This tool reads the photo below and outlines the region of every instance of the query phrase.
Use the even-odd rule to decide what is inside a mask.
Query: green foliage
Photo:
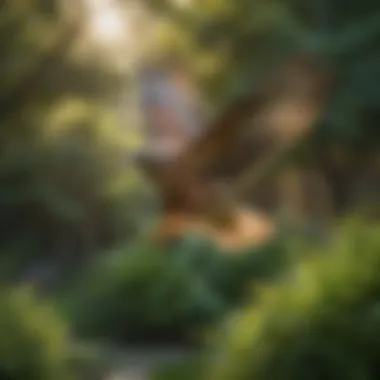
[[[380,324],[379,311],[380,284],[378,275],[380,267],[380,236],[378,226],[364,226],[349,222],[327,249],[323,249],[320,254],[306,260],[301,260],[282,282],[264,288],[259,297],[252,305],[241,310],[238,315],[229,321],[230,328],[221,333],[218,350],[210,370],[205,378],[218,380],[271,379],[377,379],[379,375],[378,355],[380,342],[379,328]]]
[[[84,21],[81,17],[80,2],[64,2],[76,17],[77,24],[68,25],[68,17],[57,0],[50,3],[48,12],[46,0],[16,0],[5,4],[1,9],[0,24],[0,53],[4,57],[0,74],[1,89],[0,94],[0,242],[2,257],[12,249],[16,267],[28,266],[30,260],[43,259],[55,259],[65,266],[69,263],[75,266],[85,256],[89,257],[99,250],[125,239],[136,232],[140,200],[144,198],[141,181],[131,165],[126,153],[137,138],[127,127],[119,124],[130,122],[127,117],[121,120],[116,116],[119,98],[130,92],[128,73],[112,70],[90,52],[93,47],[90,42],[83,48]],[[19,244],[23,247],[18,250],[13,248]]]
[[[278,242],[274,242],[265,247],[231,255],[224,254],[209,243],[194,237],[189,237],[167,251],[161,251],[145,245],[130,247],[99,262],[82,279],[80,284],[74,284],[72,292],[63,299],[63,307],[81,335],[97,336],[119,340],[159,340],[198,339],[198,335],[204,327],[216,322],[233,306],[242,301],[253,280],[261,281],[275,275],[286,263],[286,250],[284,245]]]
[[[0,379],[25,380],[70,380],[75,378],[70,363],[70,346],[67,332],[64,325],[51,309],[35,299],[31,290],[26,288],[14,289],[6,289],[2,288],[0,294],[0,301],[1,305],[0,318]]]

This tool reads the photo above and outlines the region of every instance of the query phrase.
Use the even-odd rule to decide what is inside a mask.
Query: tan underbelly
[[[235,214],[234,222],[226,226],[219,226],[204,218],[185,215],[183,214],[170,214],[165,216],[160,220],[154,233],[154,240],[161,243],[164,243],[173,239],[182,237],[187,233],[194,232],[208,239],[210,239],[223,249],[230,251],[238,250],[252,246],[257,246],[263,244],[273,237],[275,233],[275,228],[273,222],[264,215],[244,209],[238,209]]]

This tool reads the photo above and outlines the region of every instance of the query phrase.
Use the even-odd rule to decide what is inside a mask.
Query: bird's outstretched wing
[[[250,93],[242,96],[226,109],[199,137],[189,141],[159,174],[163,197],[171,198],[175,194],[184,193],[197,178],[211,178],[232,179],[232,183],[243,189],[248,187],[259,177],[265,174],[284,152],[289,150],[295,142],[310,131],[324,104],[330,81],[325,69],[320,66],[310,57],[299,56],[289,60],[258,87]]]
[[[274,157],[278,152],[288,148],[301,136],[305,136],[312,128],[324,105],[331,78],[327,73],[326,69],[316,64],[315,60],[307,56],[298,56],[288,61],[252,92],[242,96],[232,104],[206,129],[204,134],[190,142],[180,157],[174,164],[186,165],[193,170],[199,173],[212,175],[215,171],[220,172],[219,176],[225,176],[221,167],[229,161],[233,160],[233,156],[241,154],[246,150],[250,151],[249,155],[254,158],[254,164],[260,165],[267,161],[267,155]],[[233,177],[237,176],[243,168],[234,168]],[[269,151],[263,153],[264,144]],[[244,150],[244,144],[249,147]],[[253,164],[248,161],[244,164]]]

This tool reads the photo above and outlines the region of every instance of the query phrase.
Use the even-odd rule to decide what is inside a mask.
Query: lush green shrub
[[[275,273],[284,263],[282,259],[286,256],[284,245],[274,242],[265,247],[233,255],[223,254],[210,243],[194,237],[188,237],[166,252],[141,244],[111,255],[91,269],[73,289],[64,301],[63,306],[81,335],[127,340],[175,340],[185,338],[195,338],[202,328],[215,322],[227,311],[241,299],[249,283],[254,279],[263,279]]]
[[[301,261],[284,280],[263,290],[257,300],[228,321],[229,325],[218,340],[218,349],[210,370],[206,375],[207,380],[219,380],[272,379],[277,380],[318,379],[378,379],[380,375],[379,357],[380,339],[380,229],[373,226],[360,226],[356,224],[350,224],[344,228],[328,249],[322,250],[321,254]]]
[[[51,309],[37,302],[29,288],[7,289],[2,288],[0,292],[0,379],[25,380],[69,380],[74,379],[70,361],[70,346],[64,326]]]

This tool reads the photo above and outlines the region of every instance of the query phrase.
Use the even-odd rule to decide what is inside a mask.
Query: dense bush
[[[194,339],[204,326],[214,323],[228,310],[241,300],[250,282],[254,279],[261,280],[269,277],[283,267],[286,256],[285,245],[276,240],[264,247],[233,255],[224,254],[209,243],[194,237],[189,237],[178,243],[178,245],[165,252],[145,245],[124,249],[99,262],[81,279],[81,283],[73,285],[73,291],[66,295],[62,304],[80,334],[122,340],[176,340],[186,338]]]
[[[0,301],[1,305],[0,314],[0,379],[25,380],[70,380],[75,378],[71,367],[69,342],[64,326],[52,311],[44,305],[39,304],[29,289],[0,289]]]
[[[205,378],[209,380],[221,380],[270,379],[280,380],[315,379],[378,379],[380,374],[379,360],[380,336],[380,279],[379,275],[380,263],[380,229],[373,226],[364,226],[352,225],[345,228],[328,249],[317,256],[300,262],[281,283],[274,284],[263,291],[255,304],[242,310],[236,317],[228,321],[230,325],[219,340],[220,346],[210,371]]]

